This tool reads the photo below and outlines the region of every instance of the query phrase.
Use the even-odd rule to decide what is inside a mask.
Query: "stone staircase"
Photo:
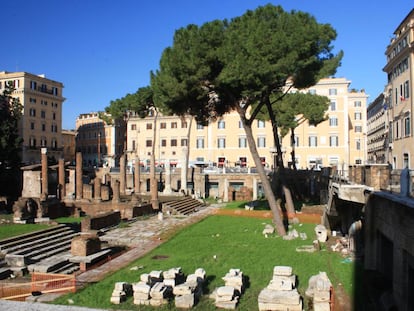
[[[80,234],[73,226],[63,224],[46,229],[2,240],[0,240],[0,258],[4,258],[0,263],[0,279],[7,278],[11,274],[22,275],[28,272],[60,273],[69,274],[74,272],[79,269],[79,265],[69,261],[72,238]]]
[[[182,199],[165,202],[162,204],[162,208],[163,212],[168,212],[172,214],[189,215],[196,212],[204,207],[205,205],[204,203],[200,201],[189,196],[187,196]]]

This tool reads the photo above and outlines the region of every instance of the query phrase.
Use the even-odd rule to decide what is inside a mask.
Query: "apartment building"
[[[237,113],[231,112],[207,126],[199,125],[192,117],[163,116],[158,114],[156,123],[154,123],[154,114],[143,119],[136,116],[131,116],[127,127],[128,149],[131,160],[137,155],[144,166],[149,163],[155,135],[155,157],[157,163],[162,164],[167,161],[172,165],[182,166],[185,152],[189,151],[189,165],[228,166],[251,167],[255,165],[249,150],[244,129]],[[330,101],[327,120],[316,126],[309,126],[306,121],[295,130],[295,160],[297,168],[317,168],[336,165],[345,170],[349,165],[366,163],[366,106],[367,96],[364,91],[349,90],[350,81],[343,78],[322,79],[316,86],[304,91],[327,96]],[[269,121],[256,120],[252,127],[261,161],[268,169],[274,165],[274,150],[272,126]],[[286,136],[282,141],[282,148],[285,166],[289,166],[291,148],[290,137]]]
[[[57,160],[62,156],[62,138],[61,134],[62,118],[62,107],[65,99],[63,96],[63,83],[46,78],[45,75],[36,75],[25,72],[12,72],[0,71],[0,93],[10,83],[15,89],[12,96],[18,98],[23,106],[22,116],[19,126],[19,133],[23,139],[23,143],[21,157],[22,162],[26,164],[39,163],[41,154],[40,149],[46,147],[48,151],[48,156]]]
[[[101,113],[97,112],[92,112],[79,115],[76,120],[76,151],[81,152],[84,166],[101,166],[101,165],[113,167],[119,165],[119,157],[124,152],[125,132],[125,121],[121,119],[113,120],[109,123],[101,119]],[[110,118],[110,116],[106,114],[106,117]]]
[[[385,100],[388,108],[386,113],[389,121],[389,138],[390,162],[395,169],[401,169],[412,166],[414,159],[414,141],[412,120],[413,118],[413,102],[414,60],[414,8],[409,13],[398,26],[394,32],[394,35],[386,49],[385,53],[388,61],[383,69],[387,74],[387,84],[385,88]]]
[[[67,162],[74,163],[76,158],[76,132],[73,130],[62,130],[62,144],[63,156],[62,156],[65,162]]]
[[[384,164],[389,162],[389,158],[388,123],[388,114],[387,112],[388,108],[386,103],[384,94],[380,94],[372,103],[370,103],[367,109],[367,151],[368,163],[373,163]]]

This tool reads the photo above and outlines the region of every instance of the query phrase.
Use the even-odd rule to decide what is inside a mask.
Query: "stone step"
[[[0,241],[0,253],[4,253],[8,251],[6,249],[18,246],[25,243],[31,243],[40,239],[43,237],[52,236],[59,232],[68,230],[74,230],[70,226],[66,225],[59,225],[43,230],[41,230],[21,235],[1,240]]]
[[[71,233],[60,237],[49,239],[45,241],[35,244],[31,246],[30,245],[23,249],[21,249],[17,251],[12,252],[12,254],[20,255],[24,255],[28,257],[34,257],[46,251],[48,251],[56,247],[59,247],[64,244],[68,244],[70,245],[72,238],[78,235],[78,233]]]
[[[53,243],[58,239],[63,238],[63,239],[69,237],[69,236],[73,237],[73,236],[78,234],[79,233],[74,233],[74,231],[69,228],[62,231],[59,231],[54,234],[49,235],[46,237],[39,237],[39,238],[32,241],[22,241],[23,243],[8,248],[4,250],[6,254],[10,253],[21,254],[25,252],[25,250],[29,249],[34,250],[37,248],[41,248],[48,245],[48,244]]]
[[[65,251],[48,257],[35,263],[31,264],[28,265],[28,268],[29,272],[38,272],[45,273],[54,272],[69,264],[69,259],[71,255],[69,251]]]
[[[12,274],[13,274],[12,270],[10,268],[6,267],[2,267],[1,269],[0,267],[0,280],[7,279]]]
[[[72,274],[75,272],[80,270],[79,264],[69,262],[64,266],[63,266],[56,270],[50,272],[53,272],[51,273],[68,274]]]

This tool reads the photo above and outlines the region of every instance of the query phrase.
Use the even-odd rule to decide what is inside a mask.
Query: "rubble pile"
[[[244,289],[243,278],[243,272],[239,269],[230,269],[228,273],[222,278],[226,285],[219,287],[214,290],[210,297],[215,300],[215,306],[218,308],[234,310]]]
[[[124,282],[116,282],[110,299],[111,303],[115,304],[119,304],[127,299],[128,296],[131,296],[132,292],[132,288],[131,284]]]
[[[327,276],[326,272],[319,272],[319,274],[312,276],[309,280],[308,287],[305,293],[306,296],[312,298],[313,302],[313,311],[330,311],[331,305],[330,306],[331,298],[332,284]]]

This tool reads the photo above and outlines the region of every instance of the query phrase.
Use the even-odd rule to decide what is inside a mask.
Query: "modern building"
[[[189,151],[189,165],[251,167],[255,166],[247,144],[247,138],[238,114],[232,111],[207,126],[199,125],[192,117],[162,116],[158,115],[155,124],[153,115],[142,119],[137,116],[131,116],[128,121],[127,132],[127,148],[131,159],[138,156],[144,166],[149,163],[154,141],[156,162],[161,165],[167,161],[172,165],[182,166],[185,152]],[[327,114],[328,119],[317,126],[311,126],[306,122],[302,123],[295,131],[295,159],[297,167],[305,169],[333,166],[346,170],[349,165],[362,164],[366,162],[366,106],[367,96],[364,91],[349,90],[350,81],[343,78],[321,79],[315,86],[303,91],[326,96],[331,100]],[[252,127],[261,161],[267,168],[272,168],[274,161],[274,148],[272,127],[270,121],[264,121],[256,120]],[[282,139],[282,150],[284,154],[284,163],[288,167],[292,148],[289,135]]]
[[[81,152],[84,166],[95,166],[100,165],[114,167],[119,165],[119,157],[124,152],[125,132],[125,121],[121,119],[117,120],[112,120],[108,114],[97,112],[80,114],[76,120],[76,151]],[[103,120],[105,119],[111,119],[111,123]],[[107,116],[101,119],[102,115]]]
[[[413,121],[413,102],[414,60],[414,8],[409,13],[398,26],[394,32],[394,35],[386,49],[385,53],[388,61],[383,69],[387,74],[387,83],[384,94],[387,107],[387,118],[389,121],[389,143],[388,147],[390,151],[390,162],[395,169],[402,169],[411,166],[414,162],[414,141],[412,119]]]
[[[57,161],[62,156],[62,138],[61,134],[62,118],[62,107],[65,99],[62,94],[64,85],[62,83],[46,78],[45,75],[36,75],[25,72],[12,72],[0,71],[0,92],[2,92],[9,83],[15,88],[12,96],[18,98],[23,106],[22,116],[19,126],[19,133],[23,139],[21,159],[24,164],[40,163],[40,148],[47,148],[48,157],[53,158]]]

